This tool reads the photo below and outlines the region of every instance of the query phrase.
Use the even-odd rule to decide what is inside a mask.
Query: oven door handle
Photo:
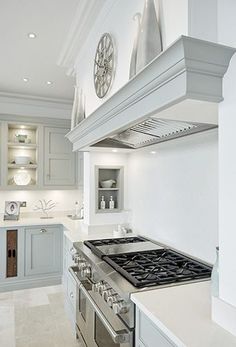
[[[115,330],[103,314],[99,307],[97,305],[87,291],[83,285],[81,283],[80,288],[80,289],[93,308],[97,315],[101,320],[111,337],[114,342],[115,343],[119,344],[126,343],[130,341],[130,333],[125,329],[117,331]]]
[[[69,267],[68,270],[70,274],[73,278],[79,287],[81,283],[74,270],[73,266],[71,267]]]

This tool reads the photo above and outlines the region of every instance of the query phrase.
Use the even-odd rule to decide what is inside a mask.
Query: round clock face
[[[9,215],[13,215],[17,213],[18,211],[18,204],[16,202],[12,201],[11,203],[10,201],[6,207],[6,213]]]
[[[95,56],[94,67],[94,84],[96,93],[99,98],[103,98],[107,93],[112,83],[114,72],[114,47],[113,42],[111,36],[106,32],[101,38],[98,44]]]

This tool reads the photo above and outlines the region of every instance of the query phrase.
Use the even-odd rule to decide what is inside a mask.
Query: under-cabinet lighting
[[[28,78],[24,77],[23,80],[24,82],[28,82],[30,80]]]
[[[48,85],[52,85],[54,83],[51,81],[47,81],[46,84]]]
[[[27,35],[29,39],[35,39],[37,36],[35,33],[31,32],[29,33],[27,34],[29,35]]]

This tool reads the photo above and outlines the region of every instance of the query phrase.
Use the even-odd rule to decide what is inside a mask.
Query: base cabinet
[[[50,226],[46,227],[42,227],[28,228],[25,229],[25,276],[48,274],[60,272],[61,268],[61,252],[61,235],[59,231],[57,226]]]
[[[42,226],[38,226],[14,228],[0,228],[0,292],[11,290],[30,288],[48,285],[55,285],[61,283],[62,273],[62,239],[63,233],[61,225]],[[9,231],[15,231],[14,238],[9,240]],[[11,271],[11,276],[9,276],[9,270],[16,269],[16,272]],[[8,264],[12,265],[10,268]]]
[[[141,309],[140,311],[137,307],[136,312],[136,346],[139,347],[177,347],[152,321],[141,311]]]

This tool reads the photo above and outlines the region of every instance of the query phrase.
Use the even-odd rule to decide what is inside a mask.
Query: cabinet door
[[[136,346],[141,347],[145,346],[146,347],[176,347],[176,345],[171,341],[169,339],[148,317],[141,311],[138,309],[136,309],[136,318],[137,316],[136,325]]]
[[[32,275],[45,274],[56,273],[61,272],[62,268],[61,260],[62,258],[62,233],[60,227],[54,226],[43,227],[45,226],[41,227],[29,228],[25,229],[25,275],[28,276]]]
[[[76,183],[76,158],[75,153],[72,152],[72,146],[68,139],[65,138],[66,133],[68,133],[69,129],[59,128],[45,127],[44,132],[45,139],[44,156],[45,161],[44,180],[44,184],[48,186],[74,186]]]

